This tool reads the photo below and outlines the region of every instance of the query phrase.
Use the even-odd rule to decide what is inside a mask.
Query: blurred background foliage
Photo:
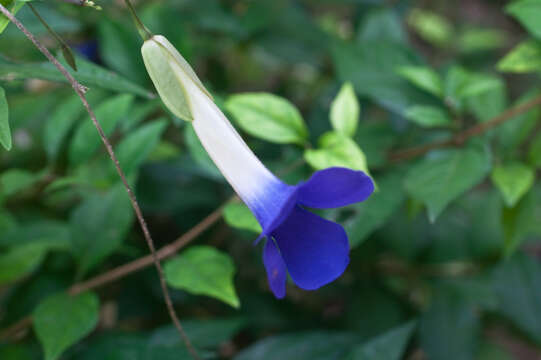
[[[456,146],[436,149],[416,158],[401,158],[404,149],[449,138],[473,126],[491,121],[506,109],[540,97],[541,47],[541,0],[431,0],[188,0],[140,1],[135,3],[142,20],[153,32],[167,37],[183,54],[263,163],[291,183],[307,178],[313,170],[339,165],[369,171],[379,189],[367,202],[325,213],[346,226],[352,248],[349,269],[339,280],[313,293],[289,286],[287,298],[279,302],[269,293],[259,248],[251,245],[260,228],[243,205],[230,199],[233,192],[206,155],[190,126],[169,114],[156,97],[140,56],[140,41],[122,1],[99,1],[103,11],[50,0],[31,2],[39,14],[73,50],[77,64],[76,78],[89,88],[87,95],[137,193],[158,249],[176,243],[164,265],[174,304],[194,345],[203,358],[279,360],[395,360],[400,359],[471,360],[541,359],[541,182],[541,108],[532,106]],[[82,283],[149,254],[125,192],[81,103],[60,75],[12,24],[0,36],[0,213],[0,359],[190,359],[168,317],[152,262],[120,278],[81,288]],[[63,61],[62,48],[23,2],[0,0]],[[213,212],[194,237],[177,239]]]

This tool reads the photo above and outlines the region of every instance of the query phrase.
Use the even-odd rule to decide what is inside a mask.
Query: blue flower
[[[145,65],[165,105],[176,115],[191,122],[196,134],[209,155],[239,196],[253,212],[263,229],[260,238],[267,237],[263,257],[270,287],[276,297],[281,298],[285,297],[285,286],[288,272],[293,280],[299,287],[309,290],[316,289],[338,278],[345,270],[349,262],[349,245],[346,233],[341,226],[309,212],[304,208],[334,208],[365,200],[375,190],[371,178],[362,172],[343,168],[331,168],[317,172],[306,182],[291,186],[279,180],[260,162],[215,103],[210,95],[189,65],[172,45],[162,36],[157,35],[144,42],[142,50]]]
[[[373,181],[365,173],[344,168],[334,167],[314,173],[310,179],[295,186],[290,186],[280,182],[275,184],[276,189],[267,189],[267,196],[254,204],[247,203],[264,229],[260,237],[267,237],[263,252],[263,259],[267,273],[269,286],[276,297],[282,299],[285,295],[287,273],[289,273],[294,283],[305,290],[314,290],[331,282],[342,275],[349,262],[349,244],[347,236],[342,226],[310,212],[304,207],[321,209],[339,207],[363,201],[370,196],[374,189]]]

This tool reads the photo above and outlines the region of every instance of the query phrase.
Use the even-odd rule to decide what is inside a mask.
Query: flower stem
[[[150,31],[143,23],[138,16],[135,10],[135,9],[131,3],[130,0],[124,0],[129,11],[131,15],[135,25],[143,41],[150,39],[153,35]]]

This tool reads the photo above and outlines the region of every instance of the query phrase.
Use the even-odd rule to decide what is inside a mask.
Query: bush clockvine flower
[[[142,53],[146,68],[163,102],[176,116],[190,121],[202,144],[212,159],[239,196],[251,210],[264,230],[258,239],[266,238],[263,253],[263,259],[270,288],[277,298],[284,298],[288,272],[295,284],[304,289],[314,290],[338,278],[345,270],[349,262],[349,245],[346,233],[342,226],[310,212],[305,208],[335,208],[365,200],[374,190],[373,181],[365,173],[344,168],[330,168],[314,173],[310,179],[294,186],[286,184],[273,175],[252,152],[217,106],[189,65],[165,37],[157,35],[149,38],[143,44]]]

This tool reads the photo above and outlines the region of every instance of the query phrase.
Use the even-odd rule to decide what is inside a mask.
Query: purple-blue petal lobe
[[[286,288],[287,272],[285,264],[279,251],[272,239],[268,239],[266,242],[263,253],[263,260],[267,274],[268,283],[275,297],[280,299],[284,297],[286,292]]]
[[[293,281],[300,287],[307,290],[313,290],[329,283],[343,274],[349,262],[349,245],[346,233],[340,225],[322,218],[308,211],[296,206],[285,220],[272,233],[280,252],[282,258]]]
[[[313,208],[334,208],[348,205],[354,203],[363,201],[371,195],[374,190],[374,185],[372,179],[363,172],[339,167],[330,168],[315,172],[309,180],[298,187],[298,202],[305,206]]]

